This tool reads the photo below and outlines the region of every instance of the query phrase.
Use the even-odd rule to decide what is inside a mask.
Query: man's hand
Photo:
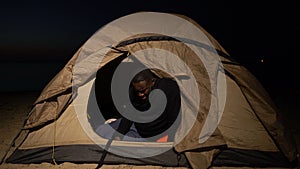
[[[121,140],[120,136],[115,136],[114,140],[120,141]]]

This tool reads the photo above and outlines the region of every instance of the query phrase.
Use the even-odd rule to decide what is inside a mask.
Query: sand
[[[15,92],[13,93],[0,93],[0,155],[0,160],[2,158],[9,147],[12,141],[15,136],[19,131],[23,125],[26,115],[29,111],[33,103],[38,96],[40,92]],[[35,169],[39,168],[46,169],[54,168],[65,169],[69,168],[76,169],[92,169],[96,168],[97,164],[80,164],[66,163],[55,165],[48,163],[44,163],[40,164],[4,164],[0,165],[0,169]],[[174,168],[172,167],[150,166],[141,166],[119,165],[103,165],[101,169],[107,169],[105,168],[114,169],[127,169],[131,168],[136,169],[150,169]],[[299,117],[295,116],[289,116],[288,120],[297,141],[299,147],[300,145],[300,126],[298,123]],[[281,105],[285,109],[289,106]],[[292,109],[289,107],[290,110],[294,111],[297,109]],[[177,167],[182,169],[185,167]]]

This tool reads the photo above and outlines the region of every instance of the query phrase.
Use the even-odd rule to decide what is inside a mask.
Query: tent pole
[[[111,144],[114,139],[115,135],[116,137],[117,131],[114,131],[113,135],[112,136],[108,141],[106,144],[106,146],[105,146],[103,154],[102,154],[101,158],[98,163],[97,167],[94,169],[98,169],[103,166],[105,158],[108,152],[109,147],[110,149]]]

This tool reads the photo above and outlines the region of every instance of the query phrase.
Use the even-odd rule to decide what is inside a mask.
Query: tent
[[[193,168],[254,167],[267,167],[290,168],[295,167],[298,153],[292,136],[285,126],[277,109],[266,91],[256,78],[244,67],[234,60],[222,46],[207,32],[198,24],[190,18],[181,15],[153,12],[139,12],[122,17],[104,26],[86,41],[78,50],[64,67],[45,87],[33,105],[25,121],[24,126],[13,142],[13,146],[8,151],[4,160],[7,163],[22,163],[26,164],[48,162],[98,163],[103,153],[108,140],[100,137],[94,129],[121,109],[115,102],[119,99],[114,93],[114,89],[122,88],[118,79],[122,76],[134,74],[137,69],[150,68],[158,77],[172,77],[180,86],[182,101],[181,109],[182,113],[180,125],[176,132],[175,141],[162,143],[154,142],[143,142],[113,141],[104,160],[104,164],[131,164],[136,165],[185,166]]]

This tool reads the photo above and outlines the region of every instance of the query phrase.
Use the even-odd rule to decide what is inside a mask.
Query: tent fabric
[[[103,151],[84,130],[74,107],[76,103],[73,102],[80,90],[91,83],[95,85],[92,77],[99,71],[108,69],[102,84],[110,82],[114,68],[106,67],[115,64],[130,62],[134,59],[142,63],[147,63],[146,67],[154,67],[157,62],[172,68],[178,66],[177,62],[167,58],[177,55],[191,70],[180,67],[181,73],[175,72],[173,77],[180,87],[182,96],[184,100],[182,105],[182,119],[174,142],[160,143],[144,143],[120,141],[114,141],[112,146],[119,147],[123,146],[147,150],[167,148],[171,150],[152,158],[144,158],[140,161],[135,159],[127,160],[121,157],[116,157],[112,154],[105,162],[110,163],[154,164],[168,166],[184,166],[189,165],[193,168],[223,167],[234,167],[239,166],[251,167],[255,166],[262,167],[290,167],[288,163],[297,160],[297,152],[293,138],[288,129],[284,125],[276,107],[259,81],[244,67],[235,61],[221,45],[207,32],[198,24],[191,19],[181,15],[175,15],[191,22],[205,34],[212,44],[181,38],[181,40],[158,34],[152,33],[133,35],[115,44],[108,45],[102,34],[96,32],[86,43],[82,45],[61,71],[49,82],[35,102],[32,109],[27,118],[23,130],[29,132],[22,143],[18,147],[16,151],[12,152],[7,161],[13,163],[39,163],[44,161],[51,162],[51,155],[54,151],[56,161],[63,162],[67,161],[74,162],[97,162]],[[217,112],[219,107],[213,103],[219,98],[212,91],[219,81],[210,81],[210,75],[217,76],[221,74],[226,76],[226,100],[223,114],[217,127],[208,139],[202,143],[200,135],[210,109]],[[103,56],[103,60],[96,66],[96,70],[85,66],[91,63],[88,59],[96,59]],[[152,55],[148,57],[150,47],[168,52],[169,57],[158,57],[160,53],[156,51],[150,51]],[[185,78],[189,77],[189,72],[194,75],[197,87],[185,83]],[[196,97],[182,86],[187,85],[202,95],[198,103]],[[168,77],[169,74],[158,69],[151,70],[160,77]],[[102,98],[106,98],[105,104],[111,105],[111,96],[105,94]],[[97,144],[105,145],[108,140],[101,138],[97,138]],[[191,46],[196,48],[204,56],[200,59]],[[80,152],[91,153],[88,159],[80,156]],[[254,157],[252,165],[247,161],[247,157]],[[275,158],[279,164],[274,166],[270,165]],[[215,57],[220,58],[220,62],[210,59]],[[142,57],[134,57],[134,53],[139,53]],[[84,71],[73,71],[78,68],[84,68]],[[220,66],[224,67],[224,72],[220,71]],[[163,162],[170,158],[169,163]],[[93,119],[93,114],[87,116]],[[178,160],[184,154],[182,161]],[[218,118],[215,112],[214,119]],[[108,106],[111,110],[115,107]],[[64,157],[63,152],[68,152]],[[263,158],[268,156],[274,158]],[[206,68],[208,62],[209,69]],[[193,112],[196,108],[197,112]]]
[[[187,162],[185,156],[182,154],[177,154],[173,152],[173,149],[172,149],[159,155],[145,158],[123,158],[119,156],[109,152],[105,159],[105,164],[119,164],[142,165],[155,165],[175,167],[182,167],[187,166]],[[67,161],[77,163],[97,163],[101,157],[103,153],[103,149],[97,145],[85,144],[80,145],[73,145],[61,146],[55,147],[56,158],[55,162],[59,164]],[[16,151],[11,158],[9,158],[7,162],[26,164],[35,163],[40,163],[47,162],[52,163],[53,161],[51,155],[53,151],[51,147],[42,147],[40,148],[36,148],[23,151]],[[137,148],[135,147],[131,149],[133,151]]]
[[[295,142],[288,128],[284,126],[285,122],[284,119],[268,94],[264,89],[259,82],[246,68],[242,67],[239,69],[234,68],[234,66],[228,66],[228,68],[224,65],[225,69],[231,74],[235,76],[235,81],[240,87],[242,91],[253,110],[258,119],[266,130],[270,135],[273,140],[278,140],[274,142],[284,153],[290,160],[294,158],[298,151],[294,148]],[[289,140],[290,144],[286,144],[286,140]]]

